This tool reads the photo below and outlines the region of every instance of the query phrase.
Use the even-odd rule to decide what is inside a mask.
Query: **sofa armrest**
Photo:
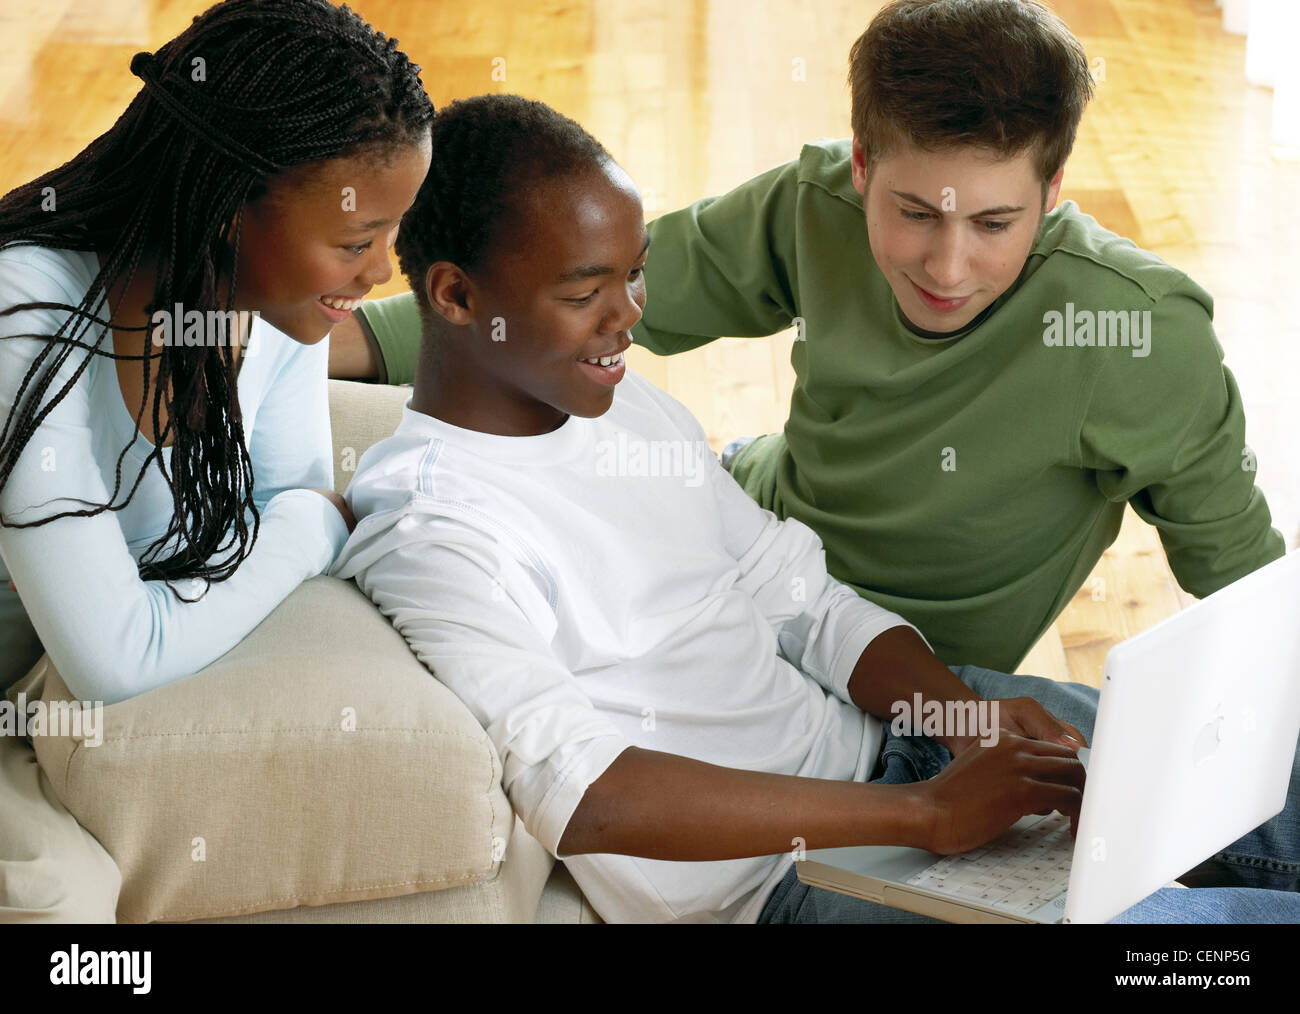
[[[236,647],[197,675],[103,709],[100,745],[85,734],[32,738],[39,761],[64,805],[103,844],[123,872],[118,917],[122,922],[177,921],[383,897],[454,887],[494,876],[516,820],[500,784],[502,767],[490,740],[458,698],[430,675],[389,622],[352,583],[323,575],[303,584]],[[44,700],[73,699],[47,659]]]

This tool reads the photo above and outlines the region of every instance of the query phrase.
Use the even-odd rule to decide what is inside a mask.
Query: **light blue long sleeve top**
[[[229,580],[213,584],[199,602],[181,602],[163,581],[141,581],[136,561],[166,531],[173,512],[172,497],[154,462],[127,507],[89,517],[67,517],[33,528],[0,527],[0,690],[25,674],[45,649],[69,688],[79,699],[114,703],[196,673],[237,644],[303,581],[327,570],[348,537],[340,511],[312,488],[333,488],[333,464],[328,401],[328,338],[312,346],[302,345],[258,318],[242,356],[237,383],[261,524],[253,550]],[[131,443],[121,465],[120,504],[136,480],[153,445],[134,430],[134,412],[124,404],[113,359],[93,355],[85,370],[28,441],[0,497],[0,512],[6,522],[24,522],[110,502],[118,456]],[[0,309],[36,300],[79,306],[100,267],[95,254],[23,245],[0,250]],[[23,379],[46,340],[16,335],[52,335],[70,314],[65,310],[27,310],[0,319],[0,420],[8,418]],[[45,405],[72,377],[89,353],[74,348],[42,400]],[[92,345],[102,330],[94,324],[81,339]],[[100,348],[112,352],[111,329]],[[177,586],[193,597],[184,581]]]

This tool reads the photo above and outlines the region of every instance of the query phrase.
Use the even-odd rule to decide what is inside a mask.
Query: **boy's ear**
[[[851,160],[852,174],[852,181],[857,192],[865,197],[865,193],[867,181],[867,173],[863,148],[855,135],[852,144],[852,156]]]
[[[1044,213],[1052,211],[1057,204],[1063,180],[1064,166],[1057,172],[1050,182],[1045,202]]]
[[[472,323],[474,318],[470,302],[468,279],[460,268],[450,262],[440,261],[430,266],[425,277],[425,294],[431,307],[452,324],[461,325]]]

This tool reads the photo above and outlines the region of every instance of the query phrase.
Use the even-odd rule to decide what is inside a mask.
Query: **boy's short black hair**
[[[1044,188],[1064,164],[1072,148],[1083,111],[1094,89],[1085,51],[1060,18],[1035,0],[895,0],[879,12],[850,52],[851,117],[854,134],[864,151],[869,172],[902,141],[931,152],[963,144],[985,148],[1006,157],[1032,149],[1036,170]]]
[[[520,197],[545,180],[600,167],[613,160],[607,150],[579,124],[543,103],[510,94],[487,94],[452,102],[435,115],[432,126],[432,164],[413,205],[404,217],[394,246],[401,270],[416,295],[426,330],[441,317],[429,306],[423,284],[429,268],[439,261],[449,261],[468,273],[484,268],[519,227]]]

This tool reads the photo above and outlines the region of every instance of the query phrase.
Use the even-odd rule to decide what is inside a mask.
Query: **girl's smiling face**
[[[649,241],[638,190],[622,169],[610,162],[586,172],[542,181],[520,196],[498,223],[485,266],[469,273],[447,262],[437,262],[425,276],[429,302],[448,322],[437,337],[436,416],[461,427],[505,435],[535,435],[555,430],[570,415],[595,418],[611,408],[615,386],[625,373],[620,356],[631,344],[630,328],[639,320],[647,297],[643,271]],[[584,361],[615,357],[608,367]]]
[[[346,157],[292,169],[271,183],[266,194],[244,205],[236,285],[236,309],[257,310],[267,322],[302,344],[316,344],[348,313],[326,305],[320,297],[359,302],[373,286],[385,283],[392,275],[388,254],[402,216],[411,205],[430,165],[430,144],[427,134],[421,144],[392,149],[388,158]]]

